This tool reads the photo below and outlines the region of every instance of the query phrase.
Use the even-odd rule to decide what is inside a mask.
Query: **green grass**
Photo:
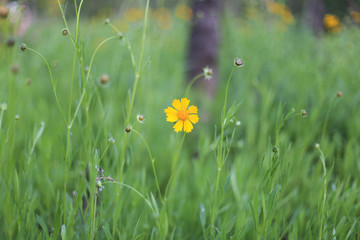
[[[161,30],[151,18],[148,20],[142,58],[143,23],[133,23],[122,39],[116,37],[100,48],[94,59],[86,87],[86,69],[98,44],[107,38],[118,34],[108,25],[101,24],[102,19],[95,24],[80,18],[80,35],[76,36],[76,21],[69,20],[69,29],[77,44],[75,49],[70,38],[61,34],[64,26],[60,18],[55,21],[36,23],[15,47],[1,46],[0,63],[0,103],[7,102],[7,109],[1,112],[0,153],[0,213],[0,239],[230,239],[359,239],[360,190],[358,177],[360,149],[360,96],[358,91],[360,71],[357,65],[360,48],[357,42],[360,32],[358,28],[345,27],[340,34],[329,34],[316,38],[300,25],[293,25],[284,30],[274,23],[270,28],[259,22],[239,21],[228,15],[222,22],[222,38],[220,52],[220,79],[216,99],[208,99],[200,87],[192,87],[189,94],[190,104],[198,106],[200,121],[186,137],[180,150],[183,133],[174,133],[171,123],[166,122],[164,111],[174,99],[183,97],[186,90],[186,52],[189,24],[176,19],[171,30]],[[19,48],[22,41],[43,55],[48,62],[54,78],[54,89],[45,62],[28,48],[22,53]],[[227,80],[234,66],[233,61],[237,57],[244,59],[245,67],[235,69],[226,95]],[[99,191],[96,166],[104,169],[104,176],[110,176],[116,183],[108,179],[102,182],[103,190]],[[103,73],[110,75],[109,83],[104,85],[98,80]],[[223,124],[223,107],[227,98],[226,120],[234,119]],[[126,40],[130,43],[135,59],[135,71]],[[18,64],[20,69],[16,75],[11,72],[13,64]],[[136,118],[139,113],[145,116],[144,124],[139,123]],[[64,121],[54,96],[55,90],[64,116]],[[165,197],[165,190],[171,175],[173,180]],[[75,112],[85,88],[83,100],[75,117]],[[125,127],[129,125],[136,130],[126,134]],[[135,93],[134,88],[136,73],[140,74]],[[160,194],[153,174],[156,169]],[[337,91],[342,91],[343,97],[337,98]],[[241,103],[237,111],[231,105]],[[301,115],[301,109],[307,110],[306,116]],[[135,97],[130,111],[131,96]],[[236,127],[235,121],[241,121],[241,125]]]

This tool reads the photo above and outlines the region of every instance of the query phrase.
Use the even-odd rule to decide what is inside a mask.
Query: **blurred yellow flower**
[[[178,132],[183,130],[187,133],[191,132],[193,128],[192,124],[196,124],[199,120],[199,118],[197,114],[198,110],[196,106],[193,106],[193,105],[188,108],[190,102],[191,101],[186,98],[182,98],[181,100],[175,99],[171,105],[175,108],[169,107],[163,111],[167,114],[167,121],[170,122],[176,122],[173,128],[175,132]]]
[[[336,33],[341,31],[342,27],[342,26],[338,17],[334,15],[330,14],[325,14],[323,21],[325,28],[328,32]]]
[[[360,12],[355,11],[351,11],[350,14],[353,21],[357,23],[360,23]]]
[[[142,19],[143,19],[144,15],[144,10],[142,9],[134,8],[130,8],[125,12],[124,16],[125,20],[131,23],[132,22],[136,22]]]
[[[152,18],[156,20],[158,26],[163,29],[165,30],[169,30],[173,25],[173,20],[170,11],[166,8],[163,7],[155,9],[152,13]]]
[[[290,24],[294,22],[294,18],[290,10],[285,4],[279,3],[272,1],[267,1],[266,4],[268,11],[277,16],[280,16],[285,23]]]
[[[183,20],[187,21],[191,20],[193,16],[193,12],[191,8],[188,6],[184,4],[180,4],[176,7],[175,12],[175,16],[180,19]]]

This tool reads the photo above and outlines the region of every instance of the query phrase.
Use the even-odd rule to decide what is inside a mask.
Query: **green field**
[[[228,14],[222,18],[218,92],[212,100],[201,89],[203,77],[189,90],[190,105],[197,105],[200,120],[190,133],[174,132],[173,123],[167,122],[164,111],[174,100],[186,97],[186,58],[190,23],[173,17],[171,29],[164,30],[150,17],[131,24],[120,36],[112,26],[121,27],[114,18],[106,25],[103,18],[89,19],[67,19],[69,34],[63,37],[62,30],[66,27],[61,17],[36,21],[23,37],[18,37],[14,47],[7,46],[5,41],[11,34],[5,19],[0,19],[4,32],[0,52],[0,192],[0,239],[339,239],[360,239],[360,181],[358,177],[360,166],[360,107],[359,28],[345,23],[340,33],[328,33],[315,37],[300,21],[286,27],[276,21],[265,23],[261,20],[240,19]],[[234,67],[235,58],[241,58],[245,63],[243,67]],[[108,82],[104,84],[100,80],[105,73],[109,76]],[[19,47],[24,41],[26,49],[22,52]],[[138,121],[137,115],[144,115],[144,121]]]

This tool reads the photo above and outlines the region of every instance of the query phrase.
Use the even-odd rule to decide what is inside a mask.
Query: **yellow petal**
[[[186,98],[182,98],[181,101],[181,108],[182,110],[186,110],[189,104],[190,100],[189,100]]]
[[[175,109],[180,110],[181,108],[181,104],[180,100],[176,99],[174,99],[172,104]]]
[[[167,116],[167,117],[166,121],[171,122],[175,122],[179,119],[177,115],[177,114],[168,113]]]
[[[196,124],[199,120],[199,119],[198,115],[188,115],[188,119],[194,124]]]
[[[198,110],[197,107],[192,105],[192,107],[191,105],[187,111],[188,114],[193,113],[197,113]]]
[[[183,120],[179,120],[174,126],[175,127],[173,127],[175,132],[183,131],[182,130],[184,121]]]
[[[174,108],[169,107],[163,111],[168,114],[169,113],[173,114],[177,114],[177,112]]]
[[[193,130],[193,125],[191,123],[187,118],[184,122],[184,131],[187,133],[191,132],[192,128]]]

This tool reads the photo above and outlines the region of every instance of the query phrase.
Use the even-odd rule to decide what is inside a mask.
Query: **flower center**
[[[181,120],[186,120],[188,117],[188,112],[187,114],[186,110],[179,110],[177,114],[178,118]]]

